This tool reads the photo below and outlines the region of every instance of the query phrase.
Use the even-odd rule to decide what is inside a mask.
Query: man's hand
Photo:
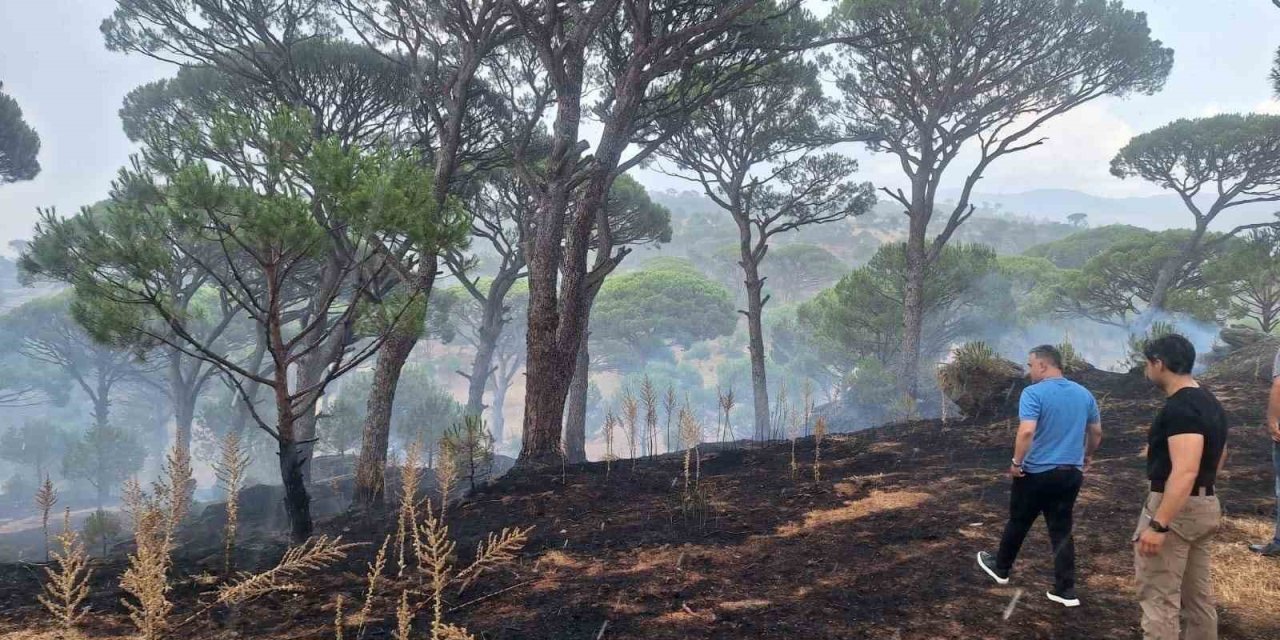
[[[1275,442],[1280,443],[1280,422],[1272,422],[1267,424],[1270,437]]]
[[[1011,479],[1024,477],[1026,475],[1024,470],[1019,466],[1015,465],[1011,465],[1009,468],[1008,474]]]
[[[1145,557],[1153,557],[1158,555],[1164,543],[1167,534],[1148,528],[1141,533],[1135,544],[1139,554]]]
[[[1090,471],[1092,463],[1092,456],[1085,456],[1082,472],[1086,473]]]

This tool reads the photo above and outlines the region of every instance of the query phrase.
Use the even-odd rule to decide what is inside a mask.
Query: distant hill
[[[777,236],[774,244],[804,243],[821,246],[852,267],[866,262],[881,244],[906,239],[907,220],[896,203],[881,201],[872,211],[856,218],[833,223],[805,227],[798,231]],[[738,230],[728,215],[709,199],[697,191],[651,191],[650,198],[672,210],[673,242],[662,249],[663,253],[698,259],[728,244],[737,242]],[[1020,254],[1033,246],[1065,238],[1080,229],[1061,221],[1053,221],[1018,215],[998,209],[979,209],[953,236],[952,243],[984,243],[1002,254]],[[930,224],[930,234],[940,233],[946,220],[941,210]]]
[[[1068,189],[1039,189],[1013,194],[975,194],[971,200],[980,207],[996,208],[1004,212],[1047,220],[1066,221],[1066,217],[1073,213],[1087,213],[1089,225],[1093,227],[1115,224],[1131,225],[1157,230],[1190,226],[1192,217],[1179,197],[1173,194],[1140,197],[1108,198]],[[1269,220],[1279,207],[1273,204],[1256,204],[1237,207],[1222,213],[1210,229],[1226,230],[1235,225]],[[942,199],[953,199],[959,196],[958,189],[940,191]],[[1207,197],[1196,200],[1208,207]]]

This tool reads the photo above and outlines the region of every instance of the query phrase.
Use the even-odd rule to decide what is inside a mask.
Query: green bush
[[[1064,342],[1056,346],[1062,358],[1062,370],[1064,374],[1069,375],[1075,374],[1089,369],[1091,366],[1079,353],[1070,342]]]
[[[1146,359],[1144,352],[1146,346],[1151,340],[1175,333],[1176,329],[1173,324],[1162,321],[1152,322],[1150,329],[1145,334],[1131,334],[1128,341],[1130,371],[1141,370],[1145,367]]]

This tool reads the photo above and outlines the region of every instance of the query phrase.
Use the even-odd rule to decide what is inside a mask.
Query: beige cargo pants
[[[1177,518],[1168,525],[1171,529],[1158,555],[1150,558],[1141,556],[1134,546],[1137,592],[1142,610],[1142,626],[1146,640],[1218,640],[1218,619],[1214,603],[1209,545],[1221,522],[1221,506],[1216,496],[1192,495]],[[1147,528],[1163,497],[1162,493],[1150,492],[1132,537],[1135,542],[1141,532]],[[1185,635],[1180,635],[1180,623],[1185,620]]]

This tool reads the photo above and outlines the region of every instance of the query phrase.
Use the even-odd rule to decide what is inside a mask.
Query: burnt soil
[[[1114,389],[1093,388],[1102,405],[1105,439],[1075,510],[1080,609],[1064,610],[1043,597],[1051,582],[1051,555],[1043,523],[1032,528],[1010,586],[996,586],[974,566],[975,552],[996,548],[1007,507],[1007,467],[1015,428],[1012,420],[906,422],[850,435],[827,436],[821,451],[821,481],[813,481],[813,438],[797,441],[800,477],[792,479],[790,443],[703,453],[700,482],[707,496],[704,508],[681,508],[683,460],[679,457],[582,465],[540,473],[514,472],[452,508],[448,519],[465,558],[485,533],[519,525],[535,527],[515,566],[486,575],[462,595],[451,594],[449,621],[466,626],[478,638],[580,639],[809,638],[926,639],[1139,638],[1139,611],[1132,599],[1132,552],[1129,540],[1142,498],[1145,431],[1160,399],[1145,389],[1119,382]],[[386,529],[362,519],[341,518],[319,523],[320,531],[371,544],[355,550],[342,564],[306,580],[306,589],[269,595],[235,612],[217,611],[174,634],[188,638],[333,638],[334,600],[342,593],[350,612],[362,601],[365,569]],[[1226,511],[1270,519],[1272,504],[1269,447],[1261,428],[1267,388],[1259,383],[1207,383],[1232,414],[1232,456],[1218,489]],[[50,629],[49,617],[35,601],[38,567],[0,564],[0,633]],[[98,565],[86,632],[92,638],[132,634],[117,586],[121,560]],[[198,576],[216,563],[216,552],[180,549],[172,600],[178,602],[177,620],[212,586]],[[1263,620],[1226,608],[1221,611],[1222,639],[1280,639],[1280,619]],[[284,547],[278,538],[246,542],[243,568],[269,565]],[[393,638],[394,601],[378,598],[365,638]]]

